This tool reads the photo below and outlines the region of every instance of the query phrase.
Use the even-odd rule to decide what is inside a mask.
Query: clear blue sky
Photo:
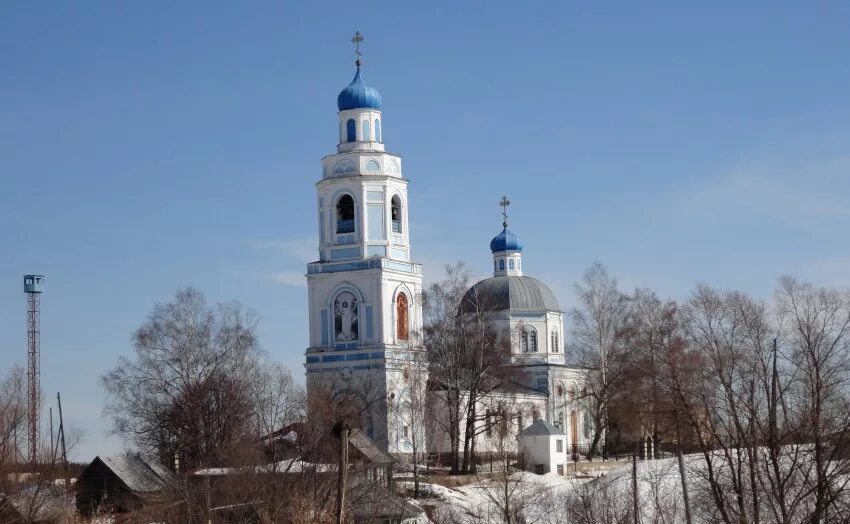
[[[20,275],[37,271],[47,275],[42,317],[43,389],[49,401],[61,390],[68,425],[87,431],[76,459],[119,451],[122,443],[106,436],[100,375],[131,349],[130,338],[156,302],[168,301],[179,286],[198,286],[211,301],[237,299],[259,312],[262,346],[301,377],[306,335],[305,261],[315,258],[316,233],[314,184],[320,176],[319,158],[334,151],[337,137],[335,97],[354,75],[351,33],[364,32],[365,79],[383,94],[387,149],[403,155],[410,189],[413,253],[433,280],[445,263],[464,259],[482,276],[490,270],[489,240],[500,230],[498,199],[505,192],[512,199],[512,228],[526,244],[525,270],[552,285],[566,310],[573,302],[572,285],[595,259],[604,262],[625,287],[650,286],[664,296],[686,298],[697,281],[769,297],[779,275],[788,273],[822,284],[850,285],[850,4],[841,2],[704,2],[624,2],[588,7],[579,3],[463,2],[298,2],[6,2],[0,5],[0,374],[25,361],[25,302]]]

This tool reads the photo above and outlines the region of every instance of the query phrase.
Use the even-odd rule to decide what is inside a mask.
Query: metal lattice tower
[[[27,296],[28,306],[27,310],[28,354],[27,368],[28,390],[28,437],[29,459],[32,464],[37,463],[38,457],[40,405],[41,396],[40,383],[40,297],[43,292],[44,275],[24,275],[24,289]]]

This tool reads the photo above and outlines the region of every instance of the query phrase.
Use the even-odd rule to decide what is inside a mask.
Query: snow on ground
[[[514,521],[523,521],[538,524],[553,524],[559,522],[609,522],[630,521],[634,503],[632,463],[623,461],[607,473],[595,470],[583,477],[562,477],[554,474],[538,475],[525,472],[514,472],[506,480],[497,474],[489,478],[481,478],[465,486],[454,488],[424,482],[419,485],[422,493],[421,505],[433,512],[435,521],[462,524],[487,522],[502,523],[506,503]],[[638,507],[641,522],[685,523],[685,517],[682,484],[677,459],[673,458],[637,462]],[[694,522],[703,523],[717,522],[718,518],[707,480],[708,466],[704,456],[695,454],[683,456]],[[789,488],[794,493],[805,494],[813,472],[803,459],[790,460],[801,447],[783,449],[788,456],[786,468],[791,474]],[[729,468],[721,452],[714,452],[712,469],[723,484],[729,484]],[[762,518],[770,519],[772,512],[770,496],[762,493],[759,503]],[[805,516],[812,495],[803,495],[794,522]],[[400,482],[404,486],[412,488],[412,482]],[[753,502],[746,500],[747,509]],[[731,487],[726,490],[731,495]]]
[[[527,522],[537,522],[544,524],[564,521],[565,513],[555,511],[553,502],[563,499],[579,485],[585,483],[588,479],[565,478],[555,474],[537,475],[525,472],[515,472],[507,478],[482,479],[462,487],[448,488],[437,484],[421,483],[420,490],[425,500],[422,505],[433,507],[437,520],[461,523],[502,522],[506,505],[512,515],[522,515]],[[405,487],[413,483],[404,482]]]

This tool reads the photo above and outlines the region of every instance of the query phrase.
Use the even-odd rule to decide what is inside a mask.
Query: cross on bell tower
[[[351,41],[355,45],[356,65],[359,67],[361,64],[361,58],[362,54],[360,50],[360,45],[364,40],[363,35],[358,31],[356,31]]]

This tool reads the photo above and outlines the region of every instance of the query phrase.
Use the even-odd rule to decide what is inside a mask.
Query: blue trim
[[[322,345],[326,347],[329,343],[329,335],[330,331],[329,324],[329,315],[327,309],[321,309],[321,331],[322,329],[321,337]]]
[[[349,354],[347,355],[345,360],[349,361],[358,360],[368,360],[370,357],[368,353],[359,353],[357,354]]]
[[[366,331],[366,335],[367,339],[373,339],[373,318],[372,320],[373,311],[371,306],[367,306],[365,310]]]
[[[306,363],[308,364],[321,362],[320,361],[320,357],[315,356],[315,357],[308,356],[306,359]]]
[[[383,359],[385,355],[383,352],[374,352],[371,354],[371,358],[374,359]]]
[[[345,355],[328,355],[322,357],[322,362],[333,362],[344,361],[345,359]]]
[[[378,245],[370,245],[366,247],[366,257],[386,257],[386,246]]]
[[[356,141],[356,123],[354,119],[349,119],[346,123],[346,142],[352,142]]]
[[[408,264],[397,262],[392,261],[388,261],[385,268],[406,272],[412,272],[412,266]]]
[[[389,261],[385,259],[374,258],[364,260],[344,262],[312,263],[308,265],[308,274],[332,273],[370,269],[375,269],[385,267],[399,271],[412,274],[414,273],[415,264],[411,263],[397,262]]]
[[[359,248],[348,248],[344,249],[337,249],[331,251],[331,260],[337,260],[351,258],[356,258],[359,256],[360,252]]]

